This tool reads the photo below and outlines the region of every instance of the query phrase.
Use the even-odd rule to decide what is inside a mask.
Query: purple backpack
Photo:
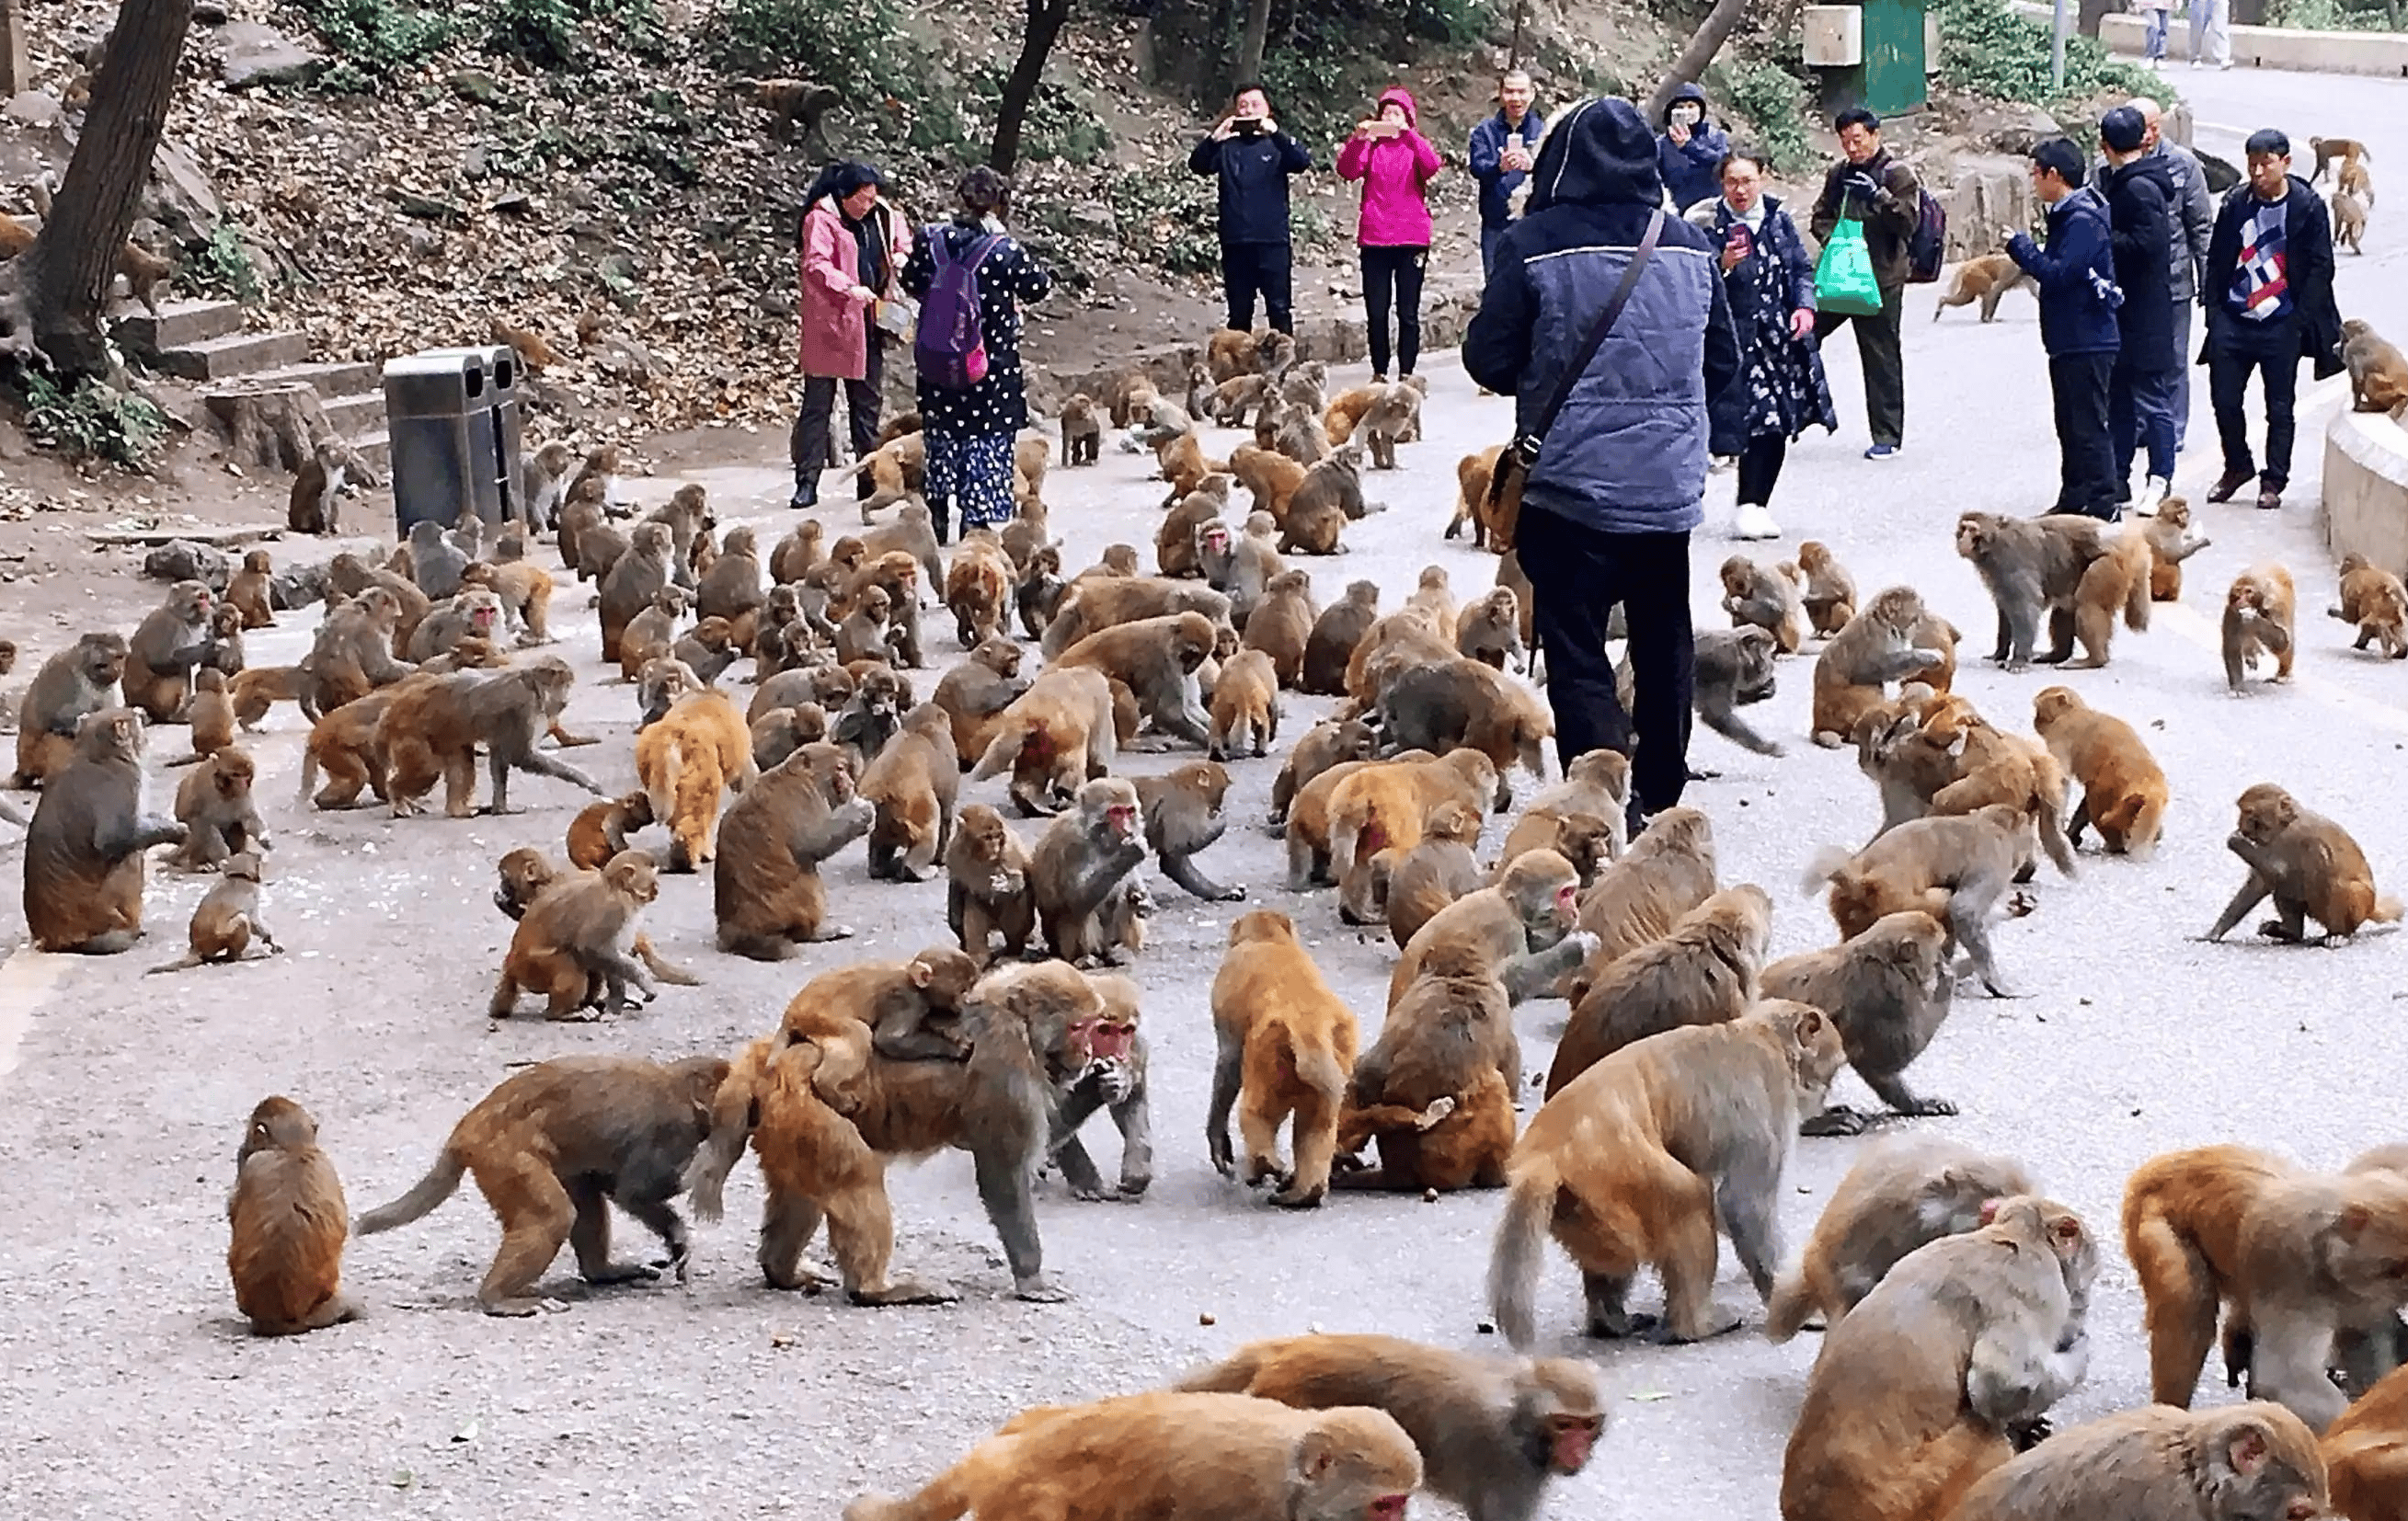
[[[934,264],[934,279],[921,308],[914,344],[914,357],[919,379],[940,389],[963,389],[976,384],[988,374],[989,362],[982,333],[982,311],[977,270],[1002,240],[996,236],[982,237],[958,256],[951,251],[941,225],[924,230]]]

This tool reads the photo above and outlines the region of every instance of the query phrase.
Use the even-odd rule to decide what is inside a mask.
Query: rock
[[[1110,206],[1100,202],[1083,202],[1071,206],[1065,214],[1068,231],[1105,239],[1117,239],[1119,233],[1118,218]]]
[[[505,96],[502,87],[494,76],[482,70],[464,69],[455,72],[448,78],[447,84],[455,95],[464,100],[488,107],[499,106]]]
[[[440,233],[414,222],[402,222],[398,229],[398,234],[404,243],[408,245],[413,253],[422,258],[429,257],[439,252],[445,244]]]
[[[221,550],[178,538],[150,550],[145,556],[143,568],[145,576],[169,581],[198,580],[209,586],[213,593],[222,593],[230,580],[234,565],[230,556]]]
[[[27,90],[9,98],[5,112],[7,120],[36,128],[48,128],[57,122],[63,109],[56,99],[41,90]]]
[[[206,241],[223,219],[223,208],[208,174],[189,153],[172,141],[163,138],[153,157],[149,210],[160,222],[175,230],[180,242]]]
[[[472,143],[463,150],[461,156],[461,174],[464,179],[473,179],[484,178],[488,174],[490,165],[490,147],[483,143]]]
[[[511,192],[494,198],[487,203],[486,210],[490,213],[517,217],[532,216],[536,209],[532,197],[522,192]]]
[[[1946,210],[1948,222],[1947,257],[1956,259],[1997,251],[2011,234],[2029,229],[2038,212],[2025,160],[1987,156],[1959,160],[1954,184],[1935,192]]]
[[[426,221],[454,222],[463,221],[464,212],[458,205],[432,196],[406,190],[396,190],[391,193],[395,203],[406,216]]]
[[[221,72],[229,89],[239,90],[265,85],[304,83],[325,66],[325,59],[294,39],[262,24],[247,22],[227,22],[222,33],[223,54]]]
[[[594,359],[596,367],[605,374],[626,382],[638,383],[651,380],[660,371],[657,361],[648,349],[638,340],[623,334],[613,333],[603,336],[595,345]]]
[[[1974,143],[2000,152],[2026,157],[2039,143],[2060,136],[2063,130],[2054,117],[2040,107],[2012,102],[1987,103],[1972,112],[1963,132]]]
[[[323,600],[327,591],[328,576],[326,566],[322,564],[291,568],[271,575],[270,595],[273,607],[280,610],[289,610],[313,605]]]
[[[196,23],[208,26],[222,26],[229,21],[229,14],[226,7],[218,0],[196,0],[191,7],[192,20]]]

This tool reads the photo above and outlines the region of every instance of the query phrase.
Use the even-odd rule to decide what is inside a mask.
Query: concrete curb
[[[2323,481],[2323,503],[2327,541],[2335,556],[2358,552],[2377,566],[2408,577],[2408,431],[2387,414],[2343,410],[2327,428]]]
[[[2408,77],[2408,34],[2328,31],[2243,25],[2229,26],[2231,56],[2234,65],[2304,72],[2327,72],[2396,78]],[[2116,54],[2139,57],[2145,50],[2146,22],[2139,14],[2111,14],[2100,19],[2100,37]],[[2169,63],[2188,58],[2190,23],[2179,16],[2169,24],[2166,49]],[[2014,0],[2014,11],[2045,23],[2052,18],[2052,7],[2028,0]]]

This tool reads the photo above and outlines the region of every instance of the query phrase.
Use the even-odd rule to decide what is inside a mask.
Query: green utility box
[[[1821,79],[1821,103],[1828,113],[1861,105],[1885,117],[1919,108],[1927,103],[1928,72],[1937,63],[1937,40],[1926,0],[1858,0],[1855,3],[1808,5],[1802,9],[1803,62],[1816,69]]]

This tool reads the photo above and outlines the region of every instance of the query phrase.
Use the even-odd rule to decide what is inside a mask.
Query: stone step
[[[188,348],[239,332],[243,324],[243,308],[236,302],[213,300],[186,300],[163,303],[156,317],[138,308],[117,321],[115,330],[119,339],[141,356],[152,356],[164,352]]]
[[[390,477],[391,449],[389,432],[380,425],[375,431],[350,437],[346,440],[359,456],[389,484]]]
[[[380,395],[380,366],[371,362],[336,361],[297,364],[248,376],[245,380],[269,384],[299,382],[312,386],[323,402],[365,393]]]
[[[299,332],[233,333],[158,352],[153,365],[163,373],[180,379],[204,381],[252,376],[264,371],[297,365],[308,355],[309,339]]]
[[[365,391],[340,395],[322,395],[321,410],[336,434],[350,438],[383,427],[386,418],[384,399],[380,392]]]

